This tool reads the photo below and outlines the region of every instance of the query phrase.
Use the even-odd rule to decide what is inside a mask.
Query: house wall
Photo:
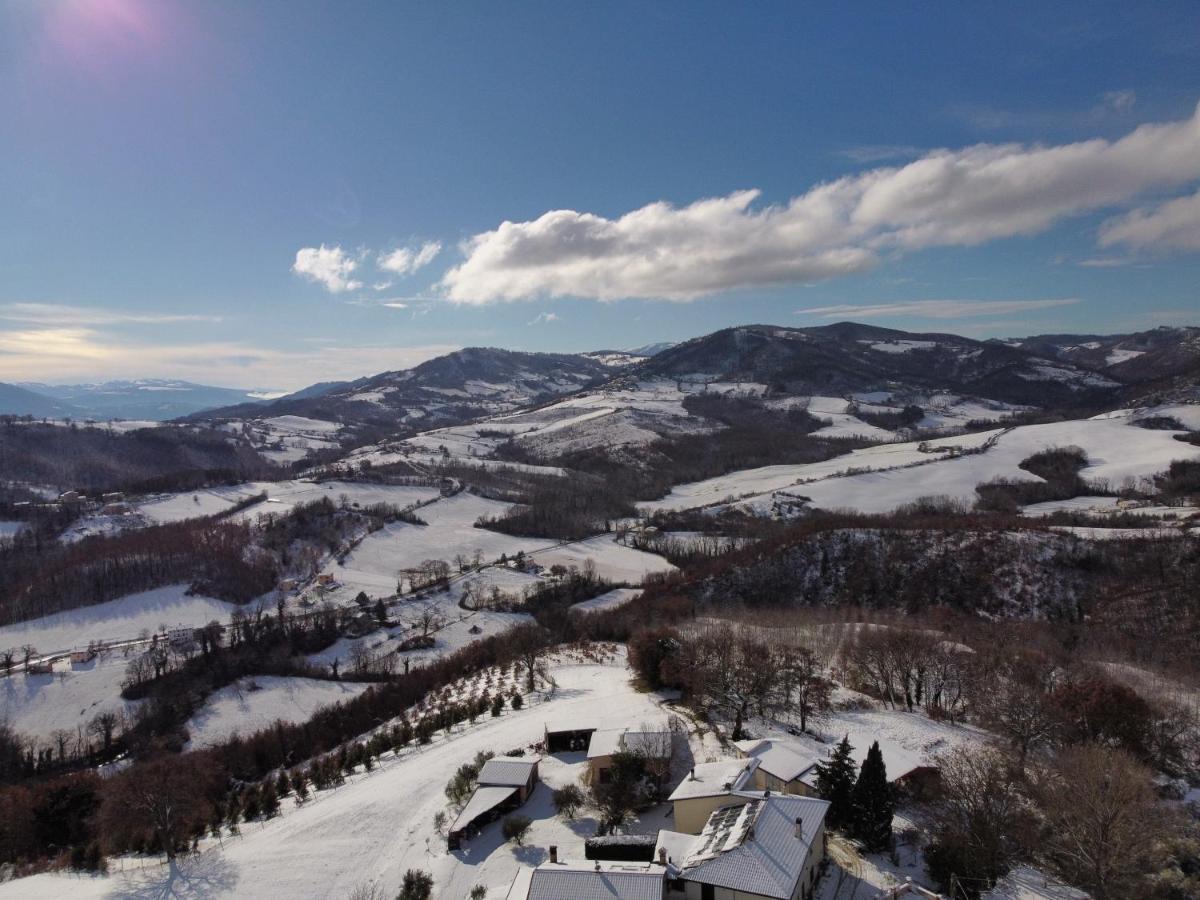
[[[673,801],[675,830],[683,833],[700,834],[712,813],[719,808],[742,805],[746,803],[745,799],[731,796],[727,793],[715,796],[680,799]]]
[[[806,796],[816,797],[816,792],[807,785],[797,780],[786,782],[775,776],[765,772],[760,768],[756,768],[753,774],[753,787],[757,790],[769,790],[773,792],[787,795]]]
[[[612,763],[612,755],[595,757],[588,760],[588,784],[597,784],[602,783],[601,778],[601,773],[611,767]]]

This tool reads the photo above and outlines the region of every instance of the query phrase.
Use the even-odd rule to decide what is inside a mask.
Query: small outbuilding
[[[507,812],[517,809],[527,801],[538,781],[538,759],[527,759],[519,757],[494,757],[485,763],[480,772],[476,789],[451,826],[447,836],[448,848],[454,849],[484,826]]]

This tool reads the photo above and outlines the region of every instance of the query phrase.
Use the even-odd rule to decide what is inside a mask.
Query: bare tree
[[[1098,900],[1142,896],[1146,878],[1153,870],[1149,857],[1167,829],[1168,815],[1156,800],[1149,771],[1124,751],[1093,745],[1067,747],[1056,754],[1051,764],[1035,774],[1032,791],[1046,819],[1038,846],[1045,860],[1066,880],[1087,890]]]
[[[780,704],[785,711],[793,711],[799,715],[801,732],[806,731],[810,722],[824,721],[831,708],[832,684],[825,676],[816,656],[812,651],[805,647],[795,648],[785,647],[777,652],[777,667],[778,675],[777,688],[781,695]]]
[[[532,624],[517,627],[509,632],[509,646],[515,654],[521,666],[526,670],[527,688],[531,692],[536,686],[535,678],[539,662],[548,643],[548,635],[540,626]]]
[[[115,732],[120,720],[118,715],[111,711],[102,711],[92,718],[88,725],[88,732],[101,738],[103,751],[107,753],[111,748]]]
[[[1033,825],[1032,813],[1022,793],[1017,772],[1006,753],[994,748],[962,747],[941,756],[938,794],[929,809],[931,842],[926,854],[931,873],[945,886],[952,887],[957,879],[965,879],[974,887],[990,887],[1007,872],[1019,854]]]
[[[208,798],[217,780],[211,762],[203,758],[162,757],[136,766],[108,784],[100,812],[101,822],[106,833],[121,834],[148,828],[153,831],[168,859],[174,859],[179,849],[197,826],[211,820],[211,803]]]
[[[436,607],[431,604],[426,604],[418,615],[415,623],[420,627],[423,636],[428,636],[431,632],[439,630],[445,625],[445,620],[438,612]]]
[[[67,757],[67,747],[71,742],[74,736],[71,731],[64,729],[55,729],[51,735],[51,739],[58,751],[58,758],[60,763],[65,762]]]
[[[1054,666],[1048,660],[1028,654],[1017,654],[996,666],[984,664],[975,672],[978,683],[974,692],[978,714],[985,725],[1007,739],[1017,754],[1018,767],[1023,768],[1030,752],[1049,741],[1057,728],[1058,718],[1051,701],[1050,690],[1053,684]]]

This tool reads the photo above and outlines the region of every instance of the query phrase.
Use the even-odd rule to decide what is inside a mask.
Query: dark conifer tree
[[[826,822],[831,828],[846,829],[852,820],[853,804],[853,795],[856,774],[852,754],[853,749],[846,735],[836,747],[827,761],[816,764],[817,791],[820,797],[829,801],[831,805],[826,816]]]
[[[895,807],[894,791],[888,781],[885,764],[877,740],[872,745],[863,763],[852,794],[852,815],[851,834],[861,842],[870,851],[876,852],[886,849],[890,845],[892,834],[892,823]]]

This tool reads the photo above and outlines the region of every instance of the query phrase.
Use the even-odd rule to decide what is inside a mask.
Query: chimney
[[[658,851],[658,859],[660,864],[665,866],[668,861],[667,851],[665,847],[660,847]]]
[[[802,820],[799,816],[795,820],[795,825],[794,832],[797,839],[802,841],[804,838],[804,832]]]
[[[558,849],[556,845],[549,845],[549,855],[550,863],[554,864],[558,862]]]
[[[695,770],[693,766],[690,770],[689,775],[689,780],[695,781]]]
[[[595,864],[594,869],[597,873],[601,871],[601,865],[599,861],[596,861]]]

